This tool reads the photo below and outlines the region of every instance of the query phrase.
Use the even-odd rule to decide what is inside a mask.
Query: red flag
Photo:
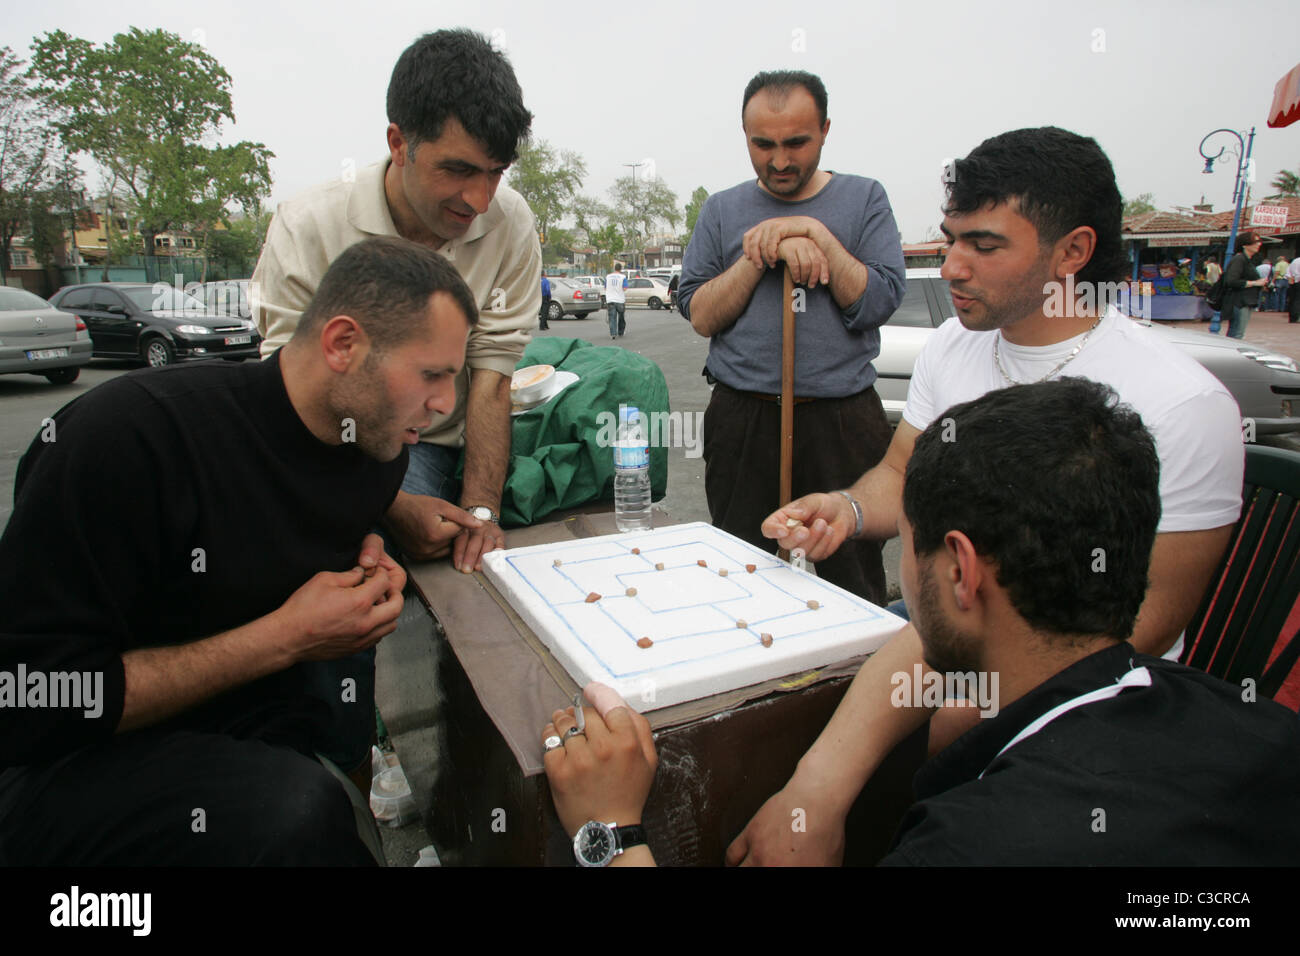
[[[1279,80],[1276,85],[1268,116],[1268,126],[1272,128],[1286,127],[1300,119],[1300,65],[1297,65]]]

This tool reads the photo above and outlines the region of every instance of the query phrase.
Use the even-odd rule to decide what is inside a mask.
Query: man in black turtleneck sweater
[[[0,544],[0,864],[369,863],[374,852],[361,841],[345,787],[312,756],[330,747],[330,715],[320,690],[320,669],[372,646],[396,626],[406,576],[372,533],[400,487],[410,445],[434,412],[449,412],[476,305],[458,274],[438,254],[403,239],[373,239],[351,247],[331,266],[293,340],[263,364],[208,363],[137,372],[107,382],[63,408],[39,435],[18,467],[14,510]]]

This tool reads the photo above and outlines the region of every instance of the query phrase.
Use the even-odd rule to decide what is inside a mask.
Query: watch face
[[[592,821],[583,825],[575,837],[574,842],[575,855],[581,865],[592,867],[604,866],[616,856],[616,846],[613,832],[607,824]]]
[[[492,521],[493,517],[492,510],[485,506],[476,506],[468,510],[470,515],[481,521]]]

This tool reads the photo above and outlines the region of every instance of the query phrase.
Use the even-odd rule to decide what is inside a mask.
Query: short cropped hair
[[[471,291],[454,267],[440,254],[424,245],[396,237],[370,237],[349,247],[329,266],[292,337],[308,339],[318,334],[321,326],[336,315],[347,315],[357,320],[378,355],[406,342],[422,329],[431,296],[438,291],[450,294],[471,327],[477,320],[477,308]]]
[[[997,390],[947,410],[917,438],[906,472],[902,504],[917,555],[929,555],[941,548],[947,531],[964,532],[980,555],[996,565],[996,578],[1018,613],[1035,629],[1059,635],[1105,635],[1120,641],[1130,637],[1148,586],[1149,562],[1160,515],[1159,466],[1155,443],[1136,411],[1121,403],[1110,387],[1078,377]]]
[[[462,28],[437,31],[420,37],[400,55],[391,76],[387,94],[388,121],[397,125],[407,138],[412,152],[420,142],[438,140],[448,117],[455,117],[469,134],[484,145],[487,154],[505,165],[517,159],[519,143],[529,135],[532,114],[525,108],[519,83],[507,58],[478,33]]]
[[[945,214],[970,213],[989,205],[1015,201],[1021,214],[1035,226],[1041,244],[1050,245],[1080,226],[1090,226],[1096,234],[1096,244],[1091,258],[1075,276],[1075,284],[1113,282],[1128,274],[1131,264],[1122,244],[1122,202],[1111,163],[1095,140],[1053,126],[1012,131],[985,140],[965,158],[957,160],[947,188]]]
[[[749,82],[745,89],[742,102],[742,125],[744,116],[744,111],[752,97],[761,90],[769,90],[777,96],[786,96],[796,87],[803,87],[812,97],[817,107],[819,115],[819,124],[824,126],[827,116],[828,97],[824,84],[816,75],[803,71],[763,71],[754,76]]]

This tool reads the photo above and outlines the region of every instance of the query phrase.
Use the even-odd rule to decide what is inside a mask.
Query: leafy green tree
[[[224,217],[231,201],[249,210],[270,192],[269,159],[274,156],[262,143],[242,142],[230,147],[205,145],[216,140],[224,120],[235,121],[230,92],[231,78],[218,61],[198,45],[162,30],[144,31],[134,27],[100,47],[57,29],[34,42],[31,75],[40,82],[39,92],[57,115],[53,127],[71,151],[89,154],[129,196],[147,252],[153,253],[155,235],[171,228],[183,228]]]
[[[535,142],[529,141],[520,148],[518,159],[510,166],[509,185],[524,197],[533,213],[545,247],[551,244],[551,232],[567,214],[586,173],[585,163],[579,154],[571,151],[558,151],[545,140]],[[553,246],[550,252],[552,262],[556,254]]]
[[[57,179],[53,153],[53,135],[40,102],[33,94],[23,70],[24,62],[7,47],[0,47],[0,283],[6,277],[13,241],[29,231],[32,202],[40,193],[53,185]]]
[[[676,195],[661,178],[636,180],[633,176],[618,178],[609,191],[612,201],[612,219],[627,238],[632,241],[635,251],[639,254],[644,237],[652,235],[658,223],[666,223],[668,227],[675,226],[681,217]]]
[[[596,251],[597,262],[604,268],[612,267],[612,258],[615,253],[625,247],[626,241],[615,222],[608,221],[598,228],[588,231],[588,238],[592,246]]]
[[[1124,201],[1122,213],[1125,217],[1137,215],[1155,211],[1155,207],[1153,203],[1153,193],[1147,193],[1140,194],[1132,199]]]
[[[215,270],[212,276],[207,276],[205,267],[205,278],[243,278],[250,274],[260,254],[271,217],[269,212],[261,211],[254,215],[232,218],[227,229],[208,228],[203,235],[204,247],[208,262]]]
[[[705,187],[701,186],[696,188],[686,206],[685,215],[685,226],[686,232],[683,238],[683,245],[689,244],[691,238],[702,207],[709,194]]]
[[[1274,195],[1281,197],[1293,197],[1300,196],[1300,176],[1290,170],[1283,170],[1272,180],[1271,185],[1276,191]]]

